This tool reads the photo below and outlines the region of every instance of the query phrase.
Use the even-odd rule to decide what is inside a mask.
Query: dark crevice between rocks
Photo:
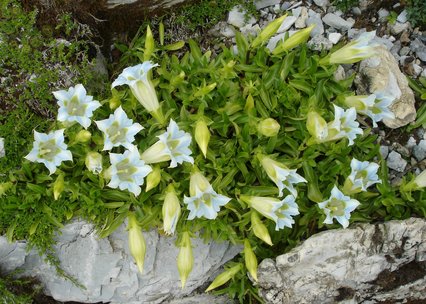
[[[338,295],[334,297],[334,300],[337,301],[341,301],[354,298],[355,294],[355,290],[349,287],[340,287],[342,288],[337,289]]]

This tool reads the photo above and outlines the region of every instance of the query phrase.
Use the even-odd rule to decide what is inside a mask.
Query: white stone
[[[409,86],[405,75],[400,70],[397,62],[390,52],[384,46],[379,46],[377,57],[372,57],[364,60],[360,63],[359,72],[355,79],[355,84],[357,88],[357,93],[361,95],[367,94],[371,94],[375,92],[382,92],[390,96],[394,97],[394,101],[390,107],[395,116],[395,119],[387,119],[383,120],[384,124],[390,128],[398,128],[407,124],[415,120],[416,116],[415,101],[414,94]]]
[[[415,147],[417,143],[415,138],[411,136],[407,142],[408,143],[404,146],[408,149],[411,150]]]
[[[417,64],[414,63],[413,66],[414,74],[416,77],[420,75],[422,73],[423,69],[422,67]]]
[[[409,28],[409,24],[407,22],[405,23],[395,22],[395,24],[391,25],[391,30],[392,34],[397,35],[401,33]]]
[[[335,14],[331,13],[327,13],[323,18],[323,22],[333,28],[345,31],[348,31],[354,25],[354,21],[352,20],[345,20]]]
[[[328,37],[328,41],[329,39],[333,44],[337,44],[340,40],[340,39],[342,36],[342,34],[338,33],[329,33]]]
[[[379,149],[381,155],[383,159],[386,159],[389,153],[389,148],[390,147],[386,146],[381,145]]]
[[[387,160],[387,165],[389,168],[394,170],[398,172],[402,172],[404,171],[407,164],[407,161],[403,159],[399,153],[394,151],[393,151],[389,153]]]
[[[379,8],[378,15],[380,21],[386,20],[386,19],[389,15],[390,14],[389,11],[383,8],[381,8],[380,10]]]
[[[398,15],[397,20],[398,22],[403,23],[407,22],[408,21],[407,16],[407,12],[405,9]]]
[[[360,16],[362,13],[361,9],[358,7],[353,7],[352,9],[352,13],[357,16]]]
[[[256,37],[261,30],[260,26],[257,24],[253,25],[255,26],[250,25],[246,25],[246,26],[240,28],[241,33],[246,36],[249,36]]]
[[[4,157],[5,155],[4,140],[4,138],[0,137],[0,158]]]
[[[315,36],[309,40],[307,44],[310,49],[316,51],[329,50],[331,49],[333,45],[328,39],[323,36]]]
[[[297,18],[298,17],[292,16],[287,16],[284,20],[277,32],[277,34],[283,33],[284,32],[291,28],[292,25],[296,22]]]
[[[318,6],[325,10],[326,10],[326,9],[330,4],[329,0],[314,0],[314,3]]]
[[[274,36],[269,40],[267,45],[266,47],[271,51],[272,51],[276,48],[277,44],[281,41],[284,41],[285,36],[288,32],[290,38],[293,34],[297,32],[295,31],[289,31],[286,33],[282,33]]]
[[[317,303],[325,304],[338,303],[403,303],[408,299],[418,303],[426,299],[425,287],[426,281],[426,220],[419,218],[411,218],[404,221],[392,221],[381,224],[354,224],[346,229],[337,229],[321,232],[312,236],[288,253],[278,256],[275,261],[271,259],[265,259],[259,264],[258,273],[258,280],[259,293],[268,304]]]
[[[333,75],[335,80],[338,81],[340,81],[346,79],[346,73],[342,65],[339,65]]]
[[[225,243],[205,242],[200,239],[191,239],[193,247],[194,261],[194,266],[184,289],[181,289],[179,276],[176,264],[176,260],[179,249],[175,245],[176,237],[162,237],[156,231],[144,232],[147,250],[145,259],[143,275],[139,273],[128,247],[128,233],[124,224],[106,238],[99,239],[93,225],[82,221],[74,221],[63,228],[55,246],[56,252],[61,263],[61,268],[84,285],[87,289],[81,289],[69,281],[58,276],[53,266],[47,265],[35,250],[22,254],[26,244],[16,243],[5,247],[5,237],[0,237],[0,267],[3,268],[8,265],[15,265],[24,271],[19,275],[36,277],[44,287],[44,292],[59,301],[75,301],[88,303],[99,302],[124,303],[159,303],[176,298],[181,298],[190,294],[196,289],[212,280],[222,265],[241,251],[241,247],[235,247]]]
[[[313,24],[315,24],[315,26],[312,30],[310,34],[311,37],[315,37],[323,34],[324,32],[324,26],[321,19],[321,14],[317,13],[314,11],[310,9],[308,13],[308,18],[306,21],[306,25],[309,26]]]
[[[413,154],[417,161],[421,161],[426,158],[426,140],[422,139],[419,143],[418,145],[414,146],[413,150]]]
[[[410,49],[414,52],[415,52],[417,57],[424,62],[426,62],[426,47],[423,42],[421,42],[417,37],[415,40],[411,42],[410,47]]]
[[[302,7],[301,10],[300,15],[296,21],[295,23],[295,27],[299,29],[307,27],[306,26],[306,21],[308,17],[308,11],[306,7]]]
[[[292,15],[296,17],[297,19],[300,15],[302,10],[302,7],[299,7],[292,9]]]
[[[209,30],[209,34],[215,37],[219,37],[220,38],[224,37],[229,38],[235,37],[235,28],[224,21],[220,21],[211,29]]]
[[[279,0],[255,0],[254,3],[256,7],[257,10],[263,9],[263,8],[271,6],[276,6],[274,5],[280,4],[281,1]]]
[[[249,16],[248,20],[246,20],[246,17],[247,13],[240,5],[236,5],[229,13],[227,22],[231,25],[236,26],[234,27],[240,28],[244,26],[249,24],[251,25],[255,23],[256,23],[256,19],[252,16]]]

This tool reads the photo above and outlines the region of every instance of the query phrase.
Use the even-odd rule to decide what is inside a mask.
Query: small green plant
[[[349,11],[350,9],[359,5],[359,0],[335,0],[331,2],[333,3],[332,4],[342,11],[345,12]]]
[[[386,17],[387,21],[391,24],[395,24],[397,19],[398,15],[395,11],[391,11],[389,15]]]
[[[408,19],[413,27],[418,26],[422,27],[426,27],[426,2],[422,0],[409,0],[406,7]]]
[[[10,275],[6,276],[0,276],[0,304],[32,304],[34,296],[40,291],[40,287],[33,290],[34,282],[30,280],[24,279],[15,279]]]

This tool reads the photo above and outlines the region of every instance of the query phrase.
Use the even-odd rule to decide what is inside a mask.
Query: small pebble
[[[401,157],[402,156],[398,153],[399,152],[393,151],[389,153],[387,160],[387,166],[391,169],[392,169],[398,172],[402,172],[404,171],[406,166],[407,166],[407,161]]]
[[[0,158],[4,157],[5,155],[4,142],[4,138],[1,138],[0,136]]]
[[[421,161],[425,159],[426,157],[426,140],[422,139],[417,146],[413,147],[413,154],[415,158],[419,161]]]
[[[380,153],[383,159],[386,159],[389,153],[389,147],[387,146],[380,146]]]

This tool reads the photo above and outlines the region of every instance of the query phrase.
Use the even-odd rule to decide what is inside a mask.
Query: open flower
[[[320,208],[325,212],[326,218],[324,222],[326,224],[332,224],[334,217],[344,228],[348,227],[349,223],[350,214],[360,203],[356,200],[344,195],[335,185],[331,191],[331,195],[329,199],[325,201],[318,204]]]
[[[295,198],[292,194],[287,196],[282,200],[271,197],[265,197],[251,196],[241,195],[240,199],[246,203],[251,207],[266,217],[276,222],[276,229],[277,231],[286,227],[291,228],[293,223],[295,223],[294,219],[291,217],[299,214],[298,206],[295,202]]]
[[[47,134],[34,131],[34,140],[33,147],[29,154],[24,157],[33,162],[43,163],[46,166],[50,173],[50,175],[53,174],[63,161],[72,160],[72,156],[71,151],[67,150],[67,146],[64,142],[64,129],[60,129],[62,130],[53,131]]]
[[[378,177],[377,173],[379,165],[375,163],[366,161],[358,161],[357,159],[353,158],[351,162],[351,169],[352,169],[351,173],[346,180],[344,185],[344,189],[343,189],[346,194],[357,193],[362,191],[366,191],[368,187],[376,183],[381,183],[381,181]]]
[[[345,111],[344,109],[338,106],[334,105],[335,112],[334,115],[334,120],[328,124],[328,136],[326,141],[332,140],[336,140],[345,137],[349,138],[349,145],[354,145],[354,140],[358,134],[363,134],[362,128],[359,128],[359,124],[356,120],[356,110],[353,106]]]
[[[145,165],[144,161],[140,159],[140,155],[138,150],[135,146],[131,146],[122,154],[110,153],[110,159],[111,165],[108,169],[108,172],[111,179],[108,186],[112,188],[118,188],[121,190],[127,190],[131,192],[136,196],[140,195],[141,190],[140,186],[144,184],[144,179],[152,170],[150,166]]]
[[[358,62],[362,60],[376,55],[376,48],[377,44],[370,44],[371,40],[373,40],[375,36],[375,31],[362,33],[359,38],[349,43],[340,49],[332,53],[331,55],[324,58],[319,62],[326,64],[350,64]]]
[[[350,107],[355,107],[356,111],[361,114],[365,115],[371,118],[373,123],[373,127],[377,127],[377,122],[378,122],[384,119],[394,119],[395,115],[389,108],[392,103],[394,99],[393,97],[380,92],[377,92],[368,96],[349,96],[345,98],[345,104]]]
[[[263,155],[258,155],[262,166],[266,172],[269,178],[277,185],[279,193],[279,197],[283,196],[283,190],[286,189],[295,197],[297,197],[297,191],[292,184],[295,184],[303,182],[307,182],[303,177],[296,173],[295,169],[291,170],[287,168],[284,164],[275,161],[268,157]]]
[[[67,91],[63,90],[53,92],[53,94],[57,100],[58,106],[59,106],[57,119],[62,122],[65,122],[70,125],[77,121],[81,125],[86,129],[90,126],[91,122],[90,117],[93,117],[93,111],[102,106],[98,101],[94,100],[92,96],[86,95],[86,91],[82,84],[78,84],[74,87],[70,87]]]
[[[225,205],[232,199],[222,195],[216,193],[213,189],[211,185],[206,178],[199,172],[191,174],[190,181],[190,197],[184,196],[184,203],[187,204],[187,207],[190,212],[187,220],[191,220],[197,217],[199,218],[203,216],[208,219],[214,219],[216,218],[221,206]]]
[[[130,88],[133,94],[142,106],[156,118],[162,124],[164,120],[161,110],[156,93],[155,88],[149,76],[149,71],[154,67],[158,66],[158,64],[154,64],[150,61],[146,61],[141,64],[131,67],[126,67],[123,71],[112,84],[112,88],[122,85],[128,85]]]
[[[99,121],[95,121],[98,127],[104,134],[104,146],[103,150],[110,150],[114,147],[123,146],[129,149],[132,145],[135,138],[133,137],[144,128],[138,123],[133,123],[133,120],[129,119],[126,114],[120,106],[114,112],[114,114],[111,114],[108,119],[103,120]]]
[[[145,151],[142,153],[141,158],[148,164],[161,162],[170,160],[171,162],[169,167],[172,168],[176,167],[178,163],[189,162],[193,164],[194,160],[192,156],[190,156],[192,152],[189,148],[192,139],[189,133],[179,130],[178,126],[175,121],[171,120],[166,132],[158,136],[159,140]]]

